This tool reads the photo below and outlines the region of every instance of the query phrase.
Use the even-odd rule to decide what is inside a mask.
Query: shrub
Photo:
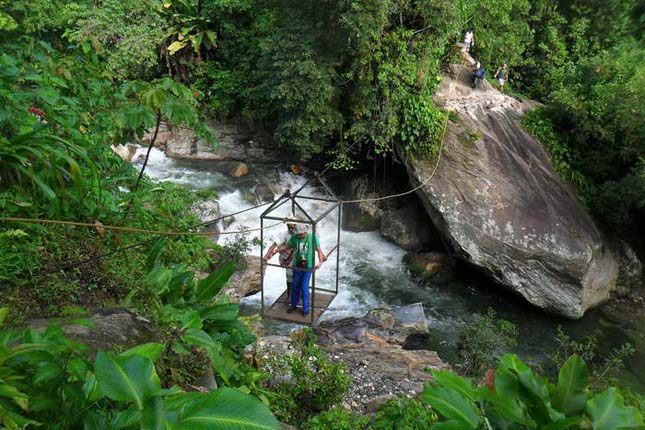
[[[433,428],[473,429],[483,428],[496,429],[511,428],[520,429],[548,428],[553,429],[588,428],[612,430],[643,427],[643,418],[636,408],[624,404],[623,396],[617,388],[610,388],[600,393],[594,393],[589,386],[588,370],[584,361],[576,355],[569,358],[559,370],[558,379],[555,384],[538,376],[515,355],[503,355],[492,382],[488,385],[475,387],[471,380],[447,371],[433,371],[435,383],[426,386],[421,398],[435,410],[440,420]]]
[[[328,409],[340,402],[350,387],[351,379],[346,372],[343,364],[330,361],[322,349],[314,344],[315,337],[311,329],[307,328],[294,333],[291,343],[296,353],[271,357],[268,366],[272,370],[273,381],[272,385],[276,395],[272,400],[272,407],[278,418],[290,424],[299,426],[312,416]]]
[[[400,397],[386,402],[379,410],[372,426],[374,430],[397,430],[401,429],[410,430],[425,430],[430,428],[437,419],[436,414],[431,410],[427,404],[417,399],[410,399],[406,397]]]
[[[460,372],[466,375],[481,375],[488,369],[493,368],[500,355],[516,344],[517,330],[515,325],[506,320],[495,320],[496,314],[490,307],[485,315],[476,315],[472,321],[465,325],[460,334],[457,343],[457,353],[460,361],[459,366]]]
[[[369,418],[364,416],[354,414],[344,409],[338,408],[334,408],[323,412],[316,416],[309,419],[303,426],[303,430],[364,430],[369,428]]]

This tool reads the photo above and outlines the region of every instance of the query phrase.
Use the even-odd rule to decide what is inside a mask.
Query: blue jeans
[[[298,305],[301,292],[303,296],[303,313],[309,312],[309,298],[310,294],[309,289],[309,285],[311,277],[311,272],[304,271],[300,270],[293,270],[293,281],[291,291],[290,304],[294,307]]]

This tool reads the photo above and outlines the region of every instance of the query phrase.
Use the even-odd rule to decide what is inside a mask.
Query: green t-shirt
[[[318,238],[314,237],[312,233],[308,233],[305,239],[300,239],[299,235],[293,235],[288,242],[294,251],[294,255],[292,261],[292,266],[296,267],[299,261],[306,258],[307,262],[307,268],[313,268],[313,251],[320,246]]]

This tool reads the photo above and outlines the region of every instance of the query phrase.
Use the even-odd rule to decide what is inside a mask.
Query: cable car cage
[[[261,316],[304,325],[314,325],[326,310],[338,293],[339,279],[339,260],[342,205],[340,200],[320,175],[316,174],[315,179],[321,184],[327,195],[325,198],[302,195],[303,189],[312,182],[313,178],[309,180],[296,191],[292,193],[288,190],[268,207],[260,216],[260,250],[261,264],[260,270],[261,278]],[[316,276],[317,252],[313,249],[313,269],[292,267],[291,269],[312,272],[310,290],[310,314],[304,317],[301,312],[287,313],[289,302],[288,292],[285,284],[285,289],[271,305],[267,307],[265,301],[265,266],[284,268],[278,264],[269,263],[264,261],[264,226],[266,220],[309,225],[312,233],[315,237],[318,224],[334,210],[338,211],[336,242],[332,249],[326,254],[327,263],[335,251],[336,260],[334,289],[324,288],[316,285]],[[325,207],[320,214],[314,213],[310,208],[309,212],[303,207],[306,200],[324,202]],[[288,216],[279,216],[281,211],[288,211]],[[321,242],[323,250],[325,244]]]

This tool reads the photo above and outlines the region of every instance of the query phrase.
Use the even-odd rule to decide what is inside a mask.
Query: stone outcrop
[[[441,274],[441,279],[445,279],[450,277],[455,264],[454,259],[444,254],[436,252],[428,252],[426,253],[408,253],[404,256],[403,260],[412,272],[425,279],[432,278]]]
[[[130,144],[120,144],[116,145],[111,145],[110,147],[114,153],[116,153],[123,160],[127,162],[131,162],[135,154],[139,147],[138,145]]]
[[[227,295],[232,302],[238,302],[243,298],[255,294],[261,290],[260,261],[260,257],[256,256],[245,256],[245,269],[235,272],[231,277],[228,283],[228,286],[224,287],[218,294],[218,296]],[[264,268],[266,271],[266,266]]]
[[[65,335],[70,338],[90,346],[92,351],[105,350],[112,350],[116,346],[126,349],[148,342],[160,342],[160,337],[152,323],[148,320],[124,308],[112,308],[98,311],[88,317],[69,319],[38,319],[30,321],[29,328],[36,329],[44,329],[50,325],[57,325],[62,327]],[[79,323],[78,319],[84,319],[86,323]]]
[[[252,131],[246,126],[239,124],[210,120],[208,125],[216,136],[219,143],[215,148],[209,143],[197,137],[193,129],[182,127],[173,127],[166,125],[162,126],[157,136],[156,145],[164,150],[167,156],[178,159],[217,160],[215,161],[243,161],[249,163],[273,163],[284,161],[284,156],[275,145],[269,145],[270,138],[260,133]],[[153,133],[149,132],[143,138],[145,144],[149,143]]]
[[[400,199],[376,201],[368,201],[371,199],[381,197],[385,194],[394,194],[394,190],[384,190],[374,194],[371,183],[366,176],[360,176],[352,179],[345,184],[344,200],[368,200],[354,203],[344,203],[343,208],[342,225],[345,230],[356,232],[379,230],[382,236],[409,251],[419,251],[431,247],[436,237],[427,216],[424,212],[423,208],[416,199]]]
[[[395,395],[415,396],[423,390],[423,383],[431,380],[433,375],[427,370],[450,369],[433,350],[410,350],[402,347],[410,336],[427,335],[428,329],[422,305],[414,304],[394,309],[374,309],[360,319],[355,317],[321,322],[316,330],[319,344],[323,346],[332,360],[344,363],[354,382],[345,400],[344,406],[358,412],[370,412],[385,400]],[[249,360],[254,360],[259,356],[261,361],[270,354],[285,355],[294,353],[287,336],[266,336],[259,339],[255,348],[254,359],[250,347],[247,351]]]
[[[419,251],[426,247],[432,241],[431,226],[427,221],[422,208],[417,208],[416,205],[408,205],[401,208],[393,210],[385,211],[382,217],[380,227],[381,235],[387,239],[392,241],[407,251]]]
[[[617,286],[620,269],[617,254],[604,238],[569,186],[562,181],[539,142],[523,130],[520,124],[520,115],[533,106],[492,90],[472,91],[464,80],[468,70],[455,67],[451,78],[445,78],[436,96],[437,104],[457,113],[457,118],[450,121],[445,138],[443,155],[435,176],[418,193],[435,226],[452,249],[463,259],[483,269],[499,283],[513,290],[535,305],[570,318],[579,318],[588,309],[608,299]],[[412,183],[418,184],[428,179],[435,165],[435,160],[418,160],[412,157],[403,157]]]
[[[342,225],[345,230],[356,232],[371,231],[379,229],[383,215],[383,211],[376,202],[359,202],[355,203],[343,204]],[[346,196],[345,200],[354,200],[367,199],[377,197],[370,189],[369,180],[365,177],[359,177],[353,179],[347,183]]]

